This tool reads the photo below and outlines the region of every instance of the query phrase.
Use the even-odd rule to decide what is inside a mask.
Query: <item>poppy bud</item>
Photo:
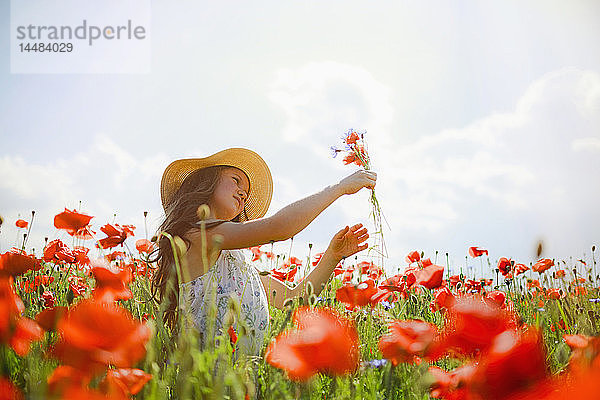
[[[1,215],[0,217],[0,227],[2,225],[3,221],[3,219]]]
[[[312,282],[308,281],[307,284],[307,288],[306,292],[308,296],[311,296],[314,292],[314,290]]]
[[[144,211],[143,214],[145,218],[147,217],[148,213],[148,211]]]
[[[66,299],[68,304],[71,305],[74,299],[74,295],[73,291],[69,288],[68,292],[67,293],[67,297]]]
[[[300,296],[299,299],[299,305],[303,305],[303,302],[304,300],[302,296]]]

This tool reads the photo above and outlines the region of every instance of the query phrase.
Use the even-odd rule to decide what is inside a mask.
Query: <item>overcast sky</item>
[[[150,74],[10,74],[9,3],[0,3],[3,33],[0,37],[0,213],[4,219],[0,235],[0,251],[5,251],[17,242],[16,218],[37,214],[28,248],[41,249],[44,237],[71,239],[52,226],[53,216],[65,208],[78,208],[96,217],[91,221],[95,229],[108,222],[137,225],[137,238],[144,237],[143,211],[149,211],[148,228],[150,237],[162,219],[159,188],[162,171],[173,159],[206,156],[228,147],[247,147],[259,153],[270,166],[274,179],[274,194],[268,215],[343,178],[355,169],[331,157],[329,147],[340,143],[344,132],[350,128],[367,131],[366,139],[378,180],[376,192],[390,227],[384,231],[389,256],[384,265],[391,270],[405,266],[404,257],[409,250],[421,250],[442,264],[447,251],[455,269],[463,263],[469,245],[489,249],[492,261],[503,255],[527,263],[533,260],[536,241],[544,240],[544,256],[560,258],[590,256],[590,248],[600,240],[600,47],[600,3],[596,1],[507,1],[491,2],[391,2],[383,1],[261,2],[154,1],[149,35],[153,49]],[[305,258],[311,241],[314,253],[325,249],[331,236],[346,224],[369,223],[369,192],[340,198],[295,238],[291,253]],[[276,244],[276,251],[288,253],[290,242]]]

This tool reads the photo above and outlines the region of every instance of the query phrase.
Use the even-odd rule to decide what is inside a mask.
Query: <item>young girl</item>
[[[166,217],[159,230],[182,238],[188,246],[182,261],[184,270],[180,272],[179,290],[169,290],[169,282],[177,281],[171,244],[165,236],[161,237],[157,259],[159,266],[153,280],[153,291],[167,306],[164,317],[168,325],[175,326],[178,308],[187,308],[201,334],[207,330],[207,313],[211,303],[211,285],[216,285],[216,333],[220,335],[222,327],[226,329],[233,321],[224,322],[231,296],[238,299],[241,306],[240,318],[247,329],[237,345],[245,353],[258,355],[269,327],[269,303],[281,309],[285,300],[301,295],[305,285],[299,285],[293,288],[270,276],[259,276],[258,271],[245,262],[241,249],[289,239],[301,231],[326,208],[342,195],[355,193],[364,187],[374,189],[377,175],[370,171],[358,171],[317,193],[289,205],[270,217],[263,219],[272,198],[272,178],[268,167],[262,158],[248,149],[231,148],[205,158],[176,160],[166,168],[161,183],[161,195]],[[360,223],[351,227],[347,226],[335,234],[316,267],[305,277],[305,282],[311,282],[317,296],[340,260],[367,248],[368,232]],[[199,216],[199,207],[204,204],[208,205],[209,215]],[[205,223],[205,235],[201,233],[201,223]]]

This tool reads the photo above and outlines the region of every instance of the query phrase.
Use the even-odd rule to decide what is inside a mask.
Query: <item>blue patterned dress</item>
[[[216,295],[217,317],[215,324],[216,336],[223,333],[223,320],[228,308],[229,299],[233,296],[240,300],[241,312],[235,319],[234,327],[239,337],[237,344],[236,353],[242,353],[250,355],[259,355],[266,335],[268,331],[270,318],[267,297],[257,270],[246,262],[242,250],[222,250],[220,256],[212,267],[204,274],[191,281],[180,285],[180,308],[190,312],[196,327],[202,334],[207,331],[207,311],[211,301],[210,288],[211,284],[216,285]],[[247,336],[239,335],[237,319],[242,318],[248,328]]]

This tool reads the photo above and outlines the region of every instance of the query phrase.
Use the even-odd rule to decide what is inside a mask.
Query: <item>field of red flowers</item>
[[[0,399],[38,398],[75,399],[259,398],[440,399],[600,399],[600,299],[594,247],[589,259],[561,261],[545,258],[528,265],[504,257],[492,262],[486,249],[468,248],[469,256],[486,261],[488,279],[470,279],[461,275],[447,276],[448,266],[437,265],[418,251],[409,252],[401,273],[389,277],[375,262],[346,260],[336,268],[329,283],[318,296],[309,283],[304,296],[289,301],[283,310],[271,309],[270,333],[260,357],[236,357],[236,341],[243,332],[219,332],[216,346],[201,349],[195,336],[169,330],[162,321],[162,306],[151,297],[150,281],[155,267],[147,260],[155,244],[143,238],[134,242],[134,226],[109,224],[100,227],[103,237],[92,230],[91,216],[67,209],[55,216],[54,226],[72,236],[72,245],[58,239],[47,241],[42,254],[31,254],[24,250],[32,221],[13,221],[23,232],[23,241],[0,256]],[[291,285],[303,284],[300,272],[309,270],[321,254],[303,260],[258,248],[248,249],[248,257],[264,271]],[[182,314],[179,327],[190,324]]]

